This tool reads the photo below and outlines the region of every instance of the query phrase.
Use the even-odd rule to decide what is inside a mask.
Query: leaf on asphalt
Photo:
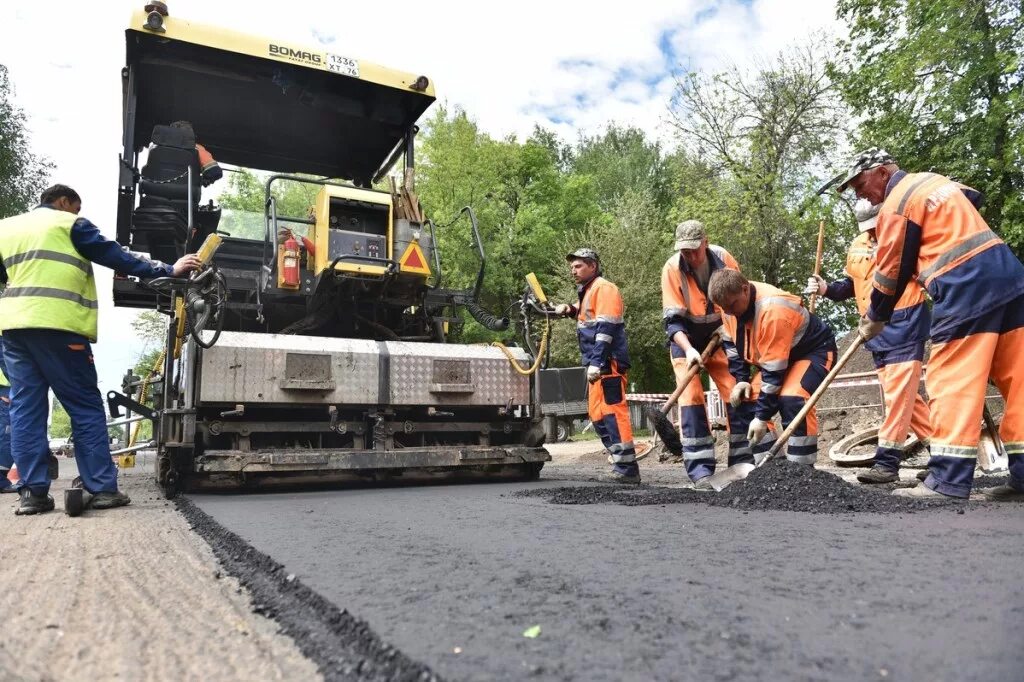
[[[537,638],[541,633],[541,628],[539,625],[535,625],[528,628],[523,632],[523,636],[527,638]]]

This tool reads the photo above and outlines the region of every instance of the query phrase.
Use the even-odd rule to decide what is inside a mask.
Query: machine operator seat
[[[184,254],[188,233],[188,168],[192,170],[192,206],[194,225],[196,225],[200,192],[201,172],[194,133],[190,128],[155,125],[151,139],[153,146],[150,150],[147,161],[141,170],[139,207],[135,209],[133,217],[132,250],[148,252],[153,258],[166,262],[174,262]]]

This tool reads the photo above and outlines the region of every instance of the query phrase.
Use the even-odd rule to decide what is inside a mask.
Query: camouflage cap
[[[697,249],[705,238],[706,240],[706,232],[702,222],[695,220],[688,220],[678,224],[675,231],[675,244],[674,248],[677,250],[686,249]]]
[[[566,260],[571,262],[576,259],[581,259],[592,260],[599,263],[599,255],[595,249],[587,247],[581,247],[566,255]]]
[[[846,190],[847,186],[856,176],[865,171],[884,165],[896,163],[895,158],[883,149],[879,148],[870,148],[858,154],[845,176],[839,184],[837,190],[840,193]]]

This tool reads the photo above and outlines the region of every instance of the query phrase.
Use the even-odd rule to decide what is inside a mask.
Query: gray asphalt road
[[[641,680],[1020,680],[1024,664],[1024,584],[1019,577],[1024,545],[1024,509],[1019,505],[968,509],[963,515],[949,509],[899,515],[816,515],[788,512],[743,512],[697,504],[630,507],[611,504],[564,506],[509,494],[542,484],[503,484],[231,496],[194,496],[197,505],[336,605],[364,618],[384,640],[451,680]],[[541,636],[525,639],[523,631],[538,624]]]

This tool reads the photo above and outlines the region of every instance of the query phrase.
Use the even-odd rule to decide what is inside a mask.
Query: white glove
[[[601,371],[599,367],[595,366],[588,366],[586,376],[587,374],[587,381],[590,383],[594,383],[599,379],[601,375]]]
[[[743,400],[751,398],[752,392],[752,388],[750,382],[738,382],[731,391],[729,399],[731,406],[735,408],[740,406]]]
[[[572,311],[572,307],[568,304],[561,303],[554,306],[554,313],[561,316],[569,316]]]
[[[886,323],[883,321],[873,321],[869,318],[865,316],[860,319],[858,327],[858,334],[866,341],[868,341],[880,334],[884,328]]]
[[[827,283],[820,275],[813,275],[808,278],[806,287],[803,292],[804,295],[824,295],[827,290]]]
[[[751,421],[748,428],[747,438],[749,442],[750,446],[755,446],[764,438],[768,430],[768,423],[755,417]]]
[[[689,368],[694,366],[703,367],[703,363],[701,357],[701,353],[695,348],[691,346],[685,353],[685,356],[687,360],[687,367]]]

